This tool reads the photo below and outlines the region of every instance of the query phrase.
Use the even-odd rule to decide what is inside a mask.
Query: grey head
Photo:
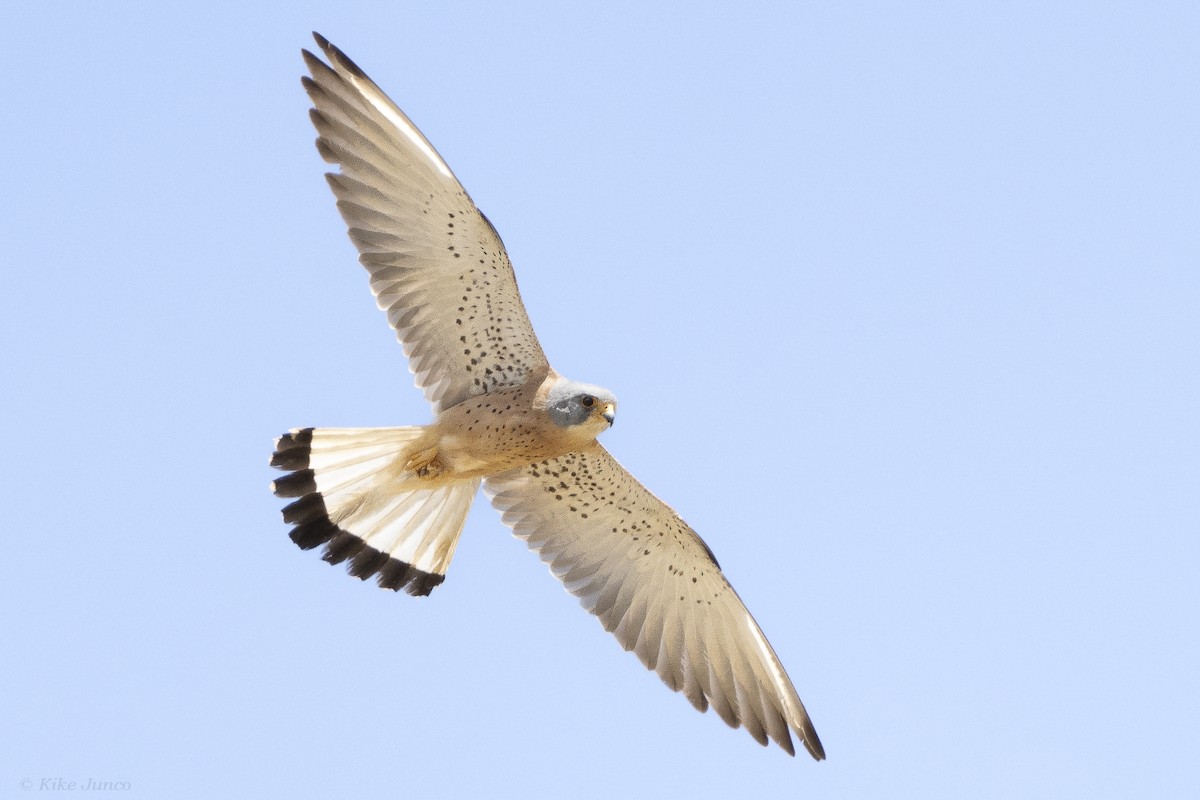
[[[567,428],[583,424],[591,420],[603,420],[606,427],[611,425],[615,419],[616,399],[610,391],[601,387],[570,380],[560,377],[550,389],[546,396],[547,412],[554,423],[560,427]]]

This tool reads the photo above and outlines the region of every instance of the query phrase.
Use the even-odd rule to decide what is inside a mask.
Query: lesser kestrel
[[[278,439],[271,464],[289,473],[273,483],[277,496],[296,499],[282,511],[294,541],[304,549],[325,545],[325,561],[348,562],[351,575],[424,596],[442,582],[480,482],[505,521],[619,642],[702,712],[711,706],[730,727],[742,726],[762,745],[770,738],[791,754],[793,731],[816,760],[824,757],[823,747],[788,676],[760,629],[726,579],[709,548],[683,520],[619,464],[596,440],[613,422],[618,402],[608,390],[563,378],[548,364],[524,308],[502,240],[431,145],[400,109],[340,49],[314,35],[329,64],[305,50],[302,54],[312,77],[304,77],[321,156],[341,169],[326,176],[376,297],[409,358],[416,381],[436,412],[433,424],[417,427],[294,430]]]

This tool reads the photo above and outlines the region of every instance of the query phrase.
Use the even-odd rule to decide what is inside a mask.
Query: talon
[[[436,446],[425,449],[412,454],[406,462],[405,469],[416,473],[417,477],[427,478],[436,476],[442,472],[444,468],[438,457],[438,451]]]

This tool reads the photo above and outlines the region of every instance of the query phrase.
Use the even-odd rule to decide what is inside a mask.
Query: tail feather
[[[283,509],[284,520],[294,526],[290,536],[303,550],[325,545],[324,560],[334,564],[349,561],[349,574],[364,580],[374,574],[382,587],[424,596],[442,582],[479,484],[477,479],[428,487],[412,488],[414,476],[403,469],[407,453],[417,446],[425,431],[422,427],[358,429],[298,429],[279,437],[270,464],[290,473],[272,484],[276,496],[296,499]]]

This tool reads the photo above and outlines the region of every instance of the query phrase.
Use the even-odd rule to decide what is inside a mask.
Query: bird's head
[[[611,392],[601,387],[577,382],[558,377],[545,396],[546,411],[556,426],[595,436],[612,425],[615,418],[617,401]]]

